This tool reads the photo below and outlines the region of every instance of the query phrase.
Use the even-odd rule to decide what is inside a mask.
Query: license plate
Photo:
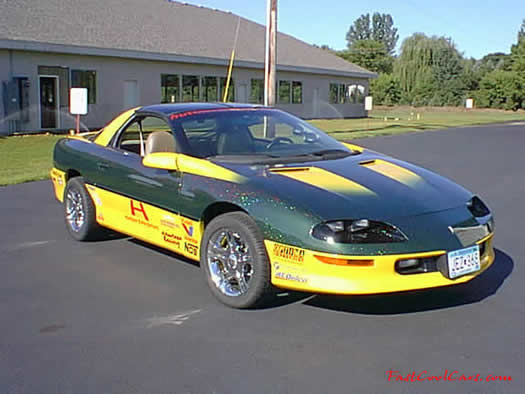
[[[453,251],[448,253],[448,266],[449,276],[451,279],[480,270],[480,260],[479,247],[480,246],[476,245],[471,247],[459,250]]]

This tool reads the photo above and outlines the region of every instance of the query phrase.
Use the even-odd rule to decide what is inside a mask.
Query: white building
[[[82,119],[83,125],[90,128],[100,127],[126,108],[162,102],[197,101],[221,101],[237,24],[240,18],[240,28],[229,101],[262,103],[263,93],[265,27],[261,25],[227,12],[165,0],[17,0],[0,2],[0,80],[2,84],[0,116],[0,134],[27,131],[62,130],[74,127],[74,121],[69,112],[69,87],[86,87],[89,91],[89,114]],[[280,32],[277,41],[277,106],[304,118],[365,117],[364,98],[368,91],[368,80],[376,75],[327,52]]]

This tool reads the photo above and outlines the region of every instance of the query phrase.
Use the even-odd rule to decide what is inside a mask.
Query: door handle
[[[104,171],[109,169],[110,167],[111,166],[107,163],[102,162],[98,162],[97,165],[97,166],[99,170],[103,170]]]

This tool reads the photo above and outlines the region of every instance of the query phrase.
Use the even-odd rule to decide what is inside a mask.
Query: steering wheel
[[[285,142],[291,144],[295,143],[293,141],[293,140],[287,137],[278,137],[276,138],[266,146],[266,149],[270,150],[271,149],[275,146],[281,144],[282,144]]]

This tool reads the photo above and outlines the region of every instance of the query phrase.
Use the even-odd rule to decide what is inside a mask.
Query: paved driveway
[[[219,305],[209,293],[195,264],[128,238],[95,243],[76,243],[66,235],[61,206],[53,200],[50,181],[0,188],[0,393],[208,393],[227,394],[274,393],[523,393],[525,356],[525,276],[522,265],[525,260],[525,127],[507,125],[411,134],[356,141],[366,146],[432,169],[479,193],[496,214],[496,258],[493,268],[464,286],[400,295],[357,297],[335,297],[304,294],[283,295],[273,308],[256,311],[236,311]],[[400,382],[388,381],[389,371],[398,371],[402,376],[427,371],[422,377],[459,371],[452,377],[499,375],[512,376],[512,382],[474,382],[444,381]]]

